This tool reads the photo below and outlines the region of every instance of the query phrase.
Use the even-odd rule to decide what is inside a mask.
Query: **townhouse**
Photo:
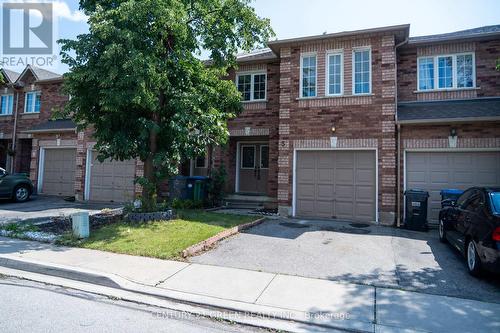
[[[435,224],[440,204],[439,190],[446,188],[465,188],[477,185],[500,186],[500,72],[495,69],[500,53],[500,26],[492,26],[433,36],[409,37],[409,24],[268,42],[267,48],[238,56],[238,66],[228,74],[242,94],[244,111],[228,124],[230,136],[227,146],[209,148],[207,154],[180,166],[183,175],[209,175],[209,170],[224,165],[228,174],[226,192],[238,195],[238,200],[261,200],[278,209],[280,215],[313,218],[331,218],[373,222],[389,225],[402,223],[404,191],[412,187],[430,191],[429,220]],[[0,138],[5,149],[0,155],[0,166],[7,164],[16,171],[29,171],[40,194],[73,195],[79,200],[129,201],[142,190],[132,182],[134,177],[143,175],[143,164],[138,161],[96,161],[91,129],[79,132],[70,120],[52,120],[49,113],[64,102],[66,97],[57,94],[62,79],[30,66],[20,75],[4,70],[3,75],[7,78],[2,97],[2,115],[12,103],[14,111],[0,117]]]
[[[440,190],[446,188],[464,188],[483,185],[500,186],[500,74],[495,68],[500,52],[500,26],[485,27],[448,34],[409,38],[409,25],[395,26],[274,41],[268,44],[269,48],[242,55],[238,58],[239,66],[231,75],[242,95],[245,112],[229,123],[230,139],[228,146],[214,151],[214,167],[223,164],[229,172],[228,192],[250,195],[264,195],[273,199],[281,215],[301,217],[332,218],[377,222],[390,225],[402,222],[404,189],[421,188],[430,192],[429,221],[435,224],[440,205]]]
[[[4,69],[2,71],[4,82],[0,88],[1,109],[0,118],[0,167],[15,173],[21,172],[29,174],[39,194],[62,196],[75,196],[77,200],[112,201],[122,202],[131,200],[141,191],[134,183],[134,179],[142,170],[142,164],[137,161],[110,161],[98,162],[93,147],[96,143],[92,138],[92,129],[78,131],[74,122],[69,119],[55,119],[56,112],[63,107],[68,98],[61,90],[63,79],[61,75],[28,65],[22,73],[17,73]]]

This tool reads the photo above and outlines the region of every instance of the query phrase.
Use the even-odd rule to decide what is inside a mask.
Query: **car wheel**
[[[13,197],[16,202],[24,202],[28,200],[30,196],[30,191],[28,187],[24,185],[19,185],[21,186],[17,186],[14,190]]]
[[[446,237],[446,233],[443,220],[441,218],[439,221],[439,228],[438,226],[439,234],[439,239],[442,243],[446,243],[447,241]]]
[[[481,264],[479,256],[478,256],[475,244],[473,240],[471,240],[467,243],[466,252],[466,257],[468,270],[470,274],[474,276],[478,276],[480,274],[481,270]]]

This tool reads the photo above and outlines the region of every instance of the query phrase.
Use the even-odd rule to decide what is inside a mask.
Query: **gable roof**
[[[486,97],[484,98],[478,98],[463,100],[448,100],[424,102],[404,102],[398,103],[397,112],[397,119],[399,123],[414,123],[429,123],[466,121],[479,121],[496,120],[500,121],[500,97]]]
[[[58,80],[63,78],[63,76],[59,74],[50,71],[37,67],[29,65],[27,65],[23,72],[19,75],[18,80],[19,80],[24,77],[24,76],[28,71],[32,73],[36,80],[37,81],[43,81]]]
[[[487,26],[480,27],[448,33],[432,35],[411,37],[409,39],[409,44],[416,44],[423,43],[438,42],[459,39],[477,38],[481,38],[500,35],[500,25],[493,25]]]
[[[19,73],[3,68],[1,68],[1,71],[3,75],[7,80],[9,83],[13,83],[16,82],[20,75]]]

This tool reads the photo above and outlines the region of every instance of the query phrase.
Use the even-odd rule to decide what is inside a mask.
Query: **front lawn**
[[[255,220],[259,217],[214,213],[197,210],[179,211],[176,219],[169,221],[162,221],[138,224],[139,223],[120,222],[104,226],[91,232],[90,238],[83,240],[78,240],[68,237],[61,240],[61,244],[126,254],[168,259],[179,258],[182,251],[188,247],[206,239],[226,229]]]

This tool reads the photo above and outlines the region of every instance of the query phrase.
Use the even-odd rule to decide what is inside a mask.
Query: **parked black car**
[[[5,169],[0,168],[0,198],[12,199],[18,202],[23,202],[27,201],[30,197],[33,191],[33,184],[29,178],[24,174],[10,174],[4,170]]]
[[[500,188],[493,188],[476,187],[466,190],[452,206],[445,207],[440,211],[439,218],[439,237],[442,242],[448,242],[458,249],[466,258],[468,270],[473,275],[478,275],[483,269],[494,272],[500,273]]]

